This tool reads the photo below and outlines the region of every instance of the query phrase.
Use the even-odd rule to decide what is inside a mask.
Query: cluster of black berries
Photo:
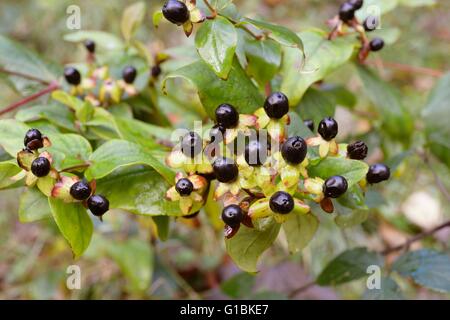
[[[86,201],[86,203],[89,209],[95,216],[102,217],[109,209],[109,202],[107,198],[102,195],[92,194],[92,189],[89,183],[85,180],[81,180],[74,183],[70,188],[70,195],[76,200],[82,201]]]
[[[26,132],[24,139],[24,146],[25,146],[24,150],[30,152],[36,151],[44,146],[44,139],[46,139],[38,129],[31,129]],[[37,177],[44,177],[48,175],[51,169],[51,164],[49,160],[45,157],[38,157],[32,161],[31,166],[31,172]]]
[[[94,215],[100,217],[109,210],[109,202],[103,195],[92,195],[92,189],[88,182],[83,180],[74,183],[70,188],[70,194],[75,200],[86,201],[87,206]],[[44,146],[44,140],[47,139],[39,130],[34,128],[28,130],[25,135],[24,142],[25,147],[23,151],[33,153]],[[51,168],[51,164],[48,158],[43,156],[38,156],[31,162],[31,171],[33,175],[39,178],[47,176],[50,172]]]

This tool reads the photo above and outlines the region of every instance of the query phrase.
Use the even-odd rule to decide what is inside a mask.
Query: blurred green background
[[[334,288],[312,287],[297,294],[291,293],[320,272],[329,259],[348,247],[364,245],[377,249],[403,242],[410,233],[433,226],[449,218],[449,204],[438,190],[430,166],[446,186],[450,188],[449,169],[431,158],[429,167],[417,155],[402,155],[403,160],[389,183],[371,193],[372,207],[371,217],[363,225],[346,229],[338,229],[331,217],[323,216],[318,234],[301,255],[289,256],[286,243],[281,239],[264,255],[260,273],[255,276],[240,273],[225,254],[221,234],[214,231],[203,216],[196,225],[189,221],[173,224],[170,239],[163,243],[150,237],[150,221],[130,214],[111,214],[106,223],[96,225],[96,233],[88,252],[80,259],[74,262],[66,244],[51,220],[22,225],[17,218],[18,194],[23,190],[17,189],[0,192],[0,299],[117,299],[140,298],[158,299],[171,298],[266,298],[357,299],[363,294],[365,281],[357,281]],[[404,104],[418,116],[425,103],[429,92],[441,74],[450,69],[450,28],[450,1],[441,0],[435,6],[414,8],[401,6],[383,17],[381,33],[389,43],[383,51],[369,59],[369,63],[376,68],[384,80],[394,85],[401,91]],[[49,60],[62,64],[84,60],[85,50],[81,45],[65,42],[62,37],[71,31],[66,28],[66,10],[69,5],[78,5],[81,10],[82,30],[102,30],[120,35],[120,19],[125,7],[135,1],[111,0],[107,1],[93,0],[78,1],[54,0],[1,0],[0,5],[0,33],[12,38],[33,49]],[[311,27],[326,29],[326,20],[335,15],[341,1],[309,0],[247,0],[234,2],[243,14],[261,16],[299,31]],[[151,48],[166,48],[194,41],[185,38],[180,30],[164,23],[156,32],[151,23],[151,15],[164,1],[149,0],[147,17],[137,36]],[[357,96],[358,102],[353,115],[348,109],[338,107],[337,118],[343,125],[343,137],[350,136],[368,126],[363,114],[370,109],[367,97]],[[350,64],[329,78],[329,82],[343,84],[357,95],[362,86]],[[450,297],[421,289],[402,279],[397,279],[403,290],[406,298],[446,298]],[[67,290],[66,285],[66,268],[74,263],[81,267],[82,281],[80,290]],[[7,86],[0,83],[0,107],[17,100],[20,96]],[[379,137],[375,132],[365,137],[371,147],[370,162],[380,158]],[[431,244],[445,249],[450,243],[450,230],[442,230]]]

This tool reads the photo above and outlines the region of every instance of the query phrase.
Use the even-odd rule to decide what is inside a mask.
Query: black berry
[[[95,42],[92,40],[89,39],[84,42],[85,48],[89,51],[87,52],[93,53],[95,52],[96,46]]]
[[[66,67],[64,70],[64,76],[66,80],[69,84],[75,85],[79,85],[81,82],[81,75],[78,70],[72,67]]]
[[[383,39],[379,38],[374,38],[370,43],[370,50],[376,52],[374,51],[379,51],[384,47],[384,43]]]
[[[371,184],[378,183],[389,179],[390,175],[390,168],[383,164],[375,164],[371,166],[370,166],[367,174],[366,177],[367,182]]]
[[[215,124],[211,129],[209,133],[210,139],[211,142],[215,142],[218,143],[222,141],[226,130],[222,125],[218,124]]]
[[[137,69],[132,66],[128,66],[124,68],[122,73],[122,77],[125,82],[129,84],[133,83],[135,81],[137,74]]]
[[[281,148],[281,152],[283,157],[288,163],[295,164],[300,164],[305,159],[307,152],[307,145],[304,139],[298,136],[295,136],[290,138],[284,142]]]
[[[238,226],[243,220],[244,219],[244,215],[241,208],[237,205],[233,204],[228,206],[223,209],[221,217],[225,224],[233,228]]]
[[[339,17],[342,21],[347,22],[353,19],[354,18],[355,10],[354,6],[348,2],[346,2],[342,4],[339,10]]]
[[[378,27],[378,18],[375,16],[369,16],[364,20],[363,24],[363,28],[364,26],[365,31],[370,32],[374,30]]]
[[[42,140],[42,136],[41,132],[37,129],[31,129],[27,131],[25,135],[24,142],[25,147],[26,147],[31,150],[35,150],[42,147],[43,145]]]
[[[220,106],[216,108],[215,113],[216,117],[216,121],[225,128],[233,128],[237,126],[239,122],[239,114],[235,108],[231,105],[227,104],[221,104]]]
[[[151,76],[154,78],[158,78],[162,71],[161,67],[158,65],[156,65],[151,68]]]
[[[291,212],[294,208],[294,201],[291,195],[283,191],[278,191],[271,196],[269,203],[270,208],[273,212],[281,214],[287,214]]]
[[[338,132],[338,125],[336,121],[332,118],[330,117],[326,117],[328,118],[325,118],[319,123],[318,132],[322,137],[324,140],[329,141],[336,137],[336,136]]]
[[[85,181],[78,181],[72,185],[70,189],[70,193],[73,198],[77,200],[86,200],[91,194],[91,190],[92,192],[90,185]]]
[[[259,140],[253,139],[245,146],[244,156],[247,163],[251,166],[260,166],[265,163],[265,162],[267,158],[267,152],[268,148],[267,145],[263,145]]]
[[[350,159],[361,160],[365,159],[367,155],[368,151],[368,148],[366,144],[362,141],[357,141],[347,146],[347,155]]]
[[[185,178],[183,178],[178,180],[175,186],[176,191],[182,196],[189,196],[192,192],[194,187],[192,183],[189,179]]]
[[[273,93],[265,100],[264,107],[266,113],[270,118],[279,119],[281,118],[289,112],[289,102],[287,96],[280,92],[276,92],[274,93]]]
[[[31,170],[33,174],[37,177],[42,177],[47,176],[50,171],[51,167],[50,163],[48,159],[44,157],[38,157],[32,162],[31,166]]]
[[[314,131],[314,121],[310,119],[305,120],[303,121],[305,126],[306,126],[312,131]]]
[[[190,17],[189,11],[187,7],[183,2],[175,0],[167,0],[162,9],[163,14],[166,19],[171,22],[177,25],[181,25],[188,21]]]
[[[181,150],[185,156],[192,158],[199,154],[202,150],[203,143],[201,138],[197,133],[193,132],[190,132],[184,136],[181,142]]]
[[[215,160],[213,164],[213,168],[216,178],[219,182],[225,183],[232,182],[237,179],[238,173],[238,168],[236,164],[233,159],[222,157],[220,157]]]
[[[340,176],[335,176],[328,178],[325,182],[323,186],[323,192],[325,196],[325,197],[332,198],[337,198],[344,194],[347,190],[348,189],[348,185],[347,181],[344,177]]]
[[[100,195],[94,195],[89,198],[87,202],[89,210],[96,216],[103,216],[109,209],[109,201],[104,196]]]
[[[351,5],[353,6],[354,10],[360,10],[363,5],[363,0],[348,0],[347,2]]]

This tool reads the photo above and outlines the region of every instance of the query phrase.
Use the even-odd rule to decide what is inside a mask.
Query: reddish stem
[[[37,99],[42,96],[52,92],[53,91],[58,89],[60,85],[56,82],[52,82],[44,89],[19,101],[8,106],[2,110],[0,112],[0,116],[10,112],[32,101]]]
[[[5,73],[12,76],[17,76],[26,79],[38,82],[39,83],[46,85],[49,85],[50,83],[49,81],[30,75],[15,71],[8,70],[3,68],[0,68],[0,73]]]

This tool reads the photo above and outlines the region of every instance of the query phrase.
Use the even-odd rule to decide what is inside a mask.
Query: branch
[[[59,84],[55,82],[52,82],[44,89],[19,101],[8,106],[0,111],[0,116],[12,111],[30,102],[39,98],[40,97],[58,89],[59,89]]]
[[[208,16],[207,19],[213,19],[217,16],[217,12],[216,9],[213,8],[211,4],[210,4],[208,0],[203,0],[205,4],[211,12],[212,14],[212,16]]]
[[[316,284],[315,281],[311,281],[300,287],[291,291],[288,295],[288,298],[292,298],[298,294],[302,292],[307,290]]]
[[[434,228],[424,232],[420,233],[409,239],[402,244],[389,248],[386,249],[381,252],[382,255],[387,255],[393,252],[395,252],[404,249],[408,249],[411,245],[411,244],[420,240],[428,236],[430,236],[441,230],[445,228],[450,227],[450,221],[448,221]]]
[[[26,74],[19,72],[9,70],[2,68],[0,68],[0,73],[5,73],[14,76],[22,77],[22,78],[30,80],[35,81],[44,85],[50,85],[50,82],[46,80],[36,77]]]
[[[441,77],[444,73],[443,71],[424,67],[420,67],[403,64],[400,63],[383,61],[380,60],[380,63],[384,66],[388,68],[394,69],[405,72],[410,73],[414,73],[423,74],[435,77]],[[377,65],[377,61],[367,61],[367,63],[373,65]]]

